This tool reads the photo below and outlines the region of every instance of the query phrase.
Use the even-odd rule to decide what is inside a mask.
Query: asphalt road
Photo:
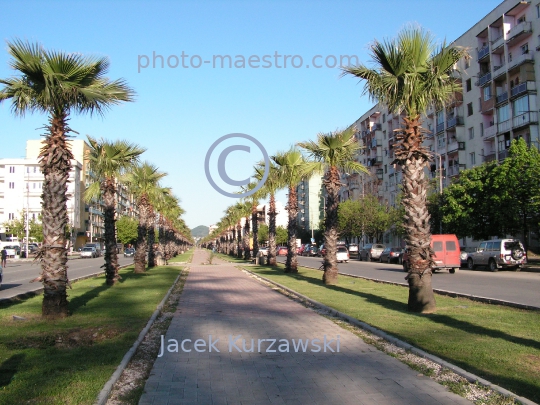
[[[441,271],[434,274],[432,281],[434,288],[460,293],[514,302],[522,304],[540,307],[540,272],[516,272],[512,270],[500,270],[496,272],[491,272],[480,267],[476,270],[461,269],[453,275],[446,271]],[[338,272],[398,283],[406,283],[405,274],[401,265],[384,263],[359,261],[354,258],[347,263],[338,263]],[[297,257],[300,265],[319,268],[322,262],[320,257]],[[278,260],[284,263],[285,257],[279,256]]]
[[[8,259],[7,263],[7,267],[3,269],[3,280],[0,292],[0,300],[13,297],[19,294],[34,291],[42,288],[42,283],[38,282],[29,283],[30,281],[38,277],[41,271],[39,264],[21,260]],[[104,256],[91,259],[72,259],[68,260],[68,276],[71,280],[103,271],[100,267],[104,264]],[[133,257],[124,258],[122,254],[119,254],[119,263],[121,266],[133,263]]]

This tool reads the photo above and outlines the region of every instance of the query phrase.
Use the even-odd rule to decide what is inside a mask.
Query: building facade
[[[298,204],[298,209],[297,220],[298,228],[308,231],[316,230],[319,229],[321,222],[324,221],[325,209],[325,190],[323,186],[323,178],[320,176],[312,176],[311,178],[301,181],[296,188]]]
[[[441,110],[429,109],[422,118],[424,127],[427,131],[424,144],[433,154],[433,163],[425,171],[433,183],[433,191],[446,187],[463,169],[469,169],[489,161],[506,159],[512,139],[522,138],[531,146],[539,147],[539,139],[537,89],[540,84],[540,5],[524,1],[506,0],[490,12],[474,26],[453,42],[454,46],[469,48],[470,58],[459,61],[456,76],[461,82],[463,91],[453,102]],[[357,199],[366,193],[375,194],[381,202],[395,206],[402,177],[401,169],[392,163],[394,157],[393,146],[396,142],[394,134],[401,124],[401,116],[388,112],[384,105],[377,104],[352,124],[356,129],[356,137],[363,147],[357,159],[369,169],[370,173],[344,177],[340,197]],[[398,246],[402,241],[385,236],[388,242]]]

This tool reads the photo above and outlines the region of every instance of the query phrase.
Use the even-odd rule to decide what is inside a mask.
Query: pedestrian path
[[[406,365],[365,343],[361,339],[322,316],[263,285],[231,264],[220,261],[213,265],[201,265],[209,255],[206,251],[197,250],[194,255],[189,275],[176,312],[165,337],[162,355],[157,358],[139,404],[232,404],[236,405],[281,404],[343,404],[368,405],[472,404],[465,399],[449,392],[444,387],[424,376],[420,376]]]

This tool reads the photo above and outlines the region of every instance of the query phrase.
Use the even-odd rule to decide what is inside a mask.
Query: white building
[[[324,221],[325,213],[325,190],[323,186],[323,178],[320,176],[312,176],[310,179],[301,181],[296,188],[297,193],[298,207],[297,223],[299,228],[308,231],[319,229],[320,222]]]
[[[0,159],[0,233],[5,234],[5,224],[15,219],[23,218],[27,211],[29,220],[37,220],[42,210],[41,197],[44,177],[40,170],[38,161],[34,159]],[[68,198],[67,203],[68,216],[70,225],[75,228],[80,228],[81,224],[80,206],[81,202],[81,191],[79,179],[82,166],[77,160],[71,160],[72,169],[69,178],[67,194]]]

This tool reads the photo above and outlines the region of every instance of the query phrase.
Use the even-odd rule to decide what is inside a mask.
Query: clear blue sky
[[[251,135],[262,143],[270,155],[299,141],[315,138],[316,134],[348,126],[373,105],[369,99],[361,96],[362,86],[353,78],[340,78],[338,68],[313,68],[311,58],[323,54],[315,63],[322,64],[327,55],[357,55],[360,61],[367,61],[367,45],[374,40],[392,37],[407,23],[415,22],[433,32],[437,38],[451,41],[458,37],[499,4],[500,0],[442,0],[286,1],[124,1],[8,1],[1,1],[2,17],[0,32],[3,41],[19,38],[42,43],[45,48],[110,57],[110,78],[124,78],[137,92],[136,102],[114,107],[104,117],[73,116],[69,125],[83,137],[90,136],[111,139],[128,139],[149,149],[143,157],[168,173],[162,185],[172,187],[186,213],[184,217],[189,227],[216,223],[222,216],[223,210],[235,201],[216,192],[209,184],[204,173],[204,159],[210,145],[221,136],[237,132]],[[1,158],[24,158],[26,139],[38,139],[47,117],[38,113],[18,119],[12,115],[9,104],[5,103],[0,108]],[[262,155],[253,153],[233,152],[227,160],[227,173],[238,181],[251,175],[251,167]],[[200,68],[182,68],[182,51],[187,56],[184,60],[186,67],[207,60],[211,62],[214,55],[244,55],[247,68],[222,68],[203,63]],[[298,55],[304,60],[301,68],[293,68],[288,59],[287,68],[275,68],[275,51],[280,55]],[[250,68],[247,63],[250,55],[271,55],[272,68]],[[15,74],[8,67],[8,56],[4,42],[0,52],[0,78]],[[152,68],[152,52],[164,57],[165,68],[161,68],[159,57],[156,68]],[[138,60],[145,66],[144,54],[149,57],[149,68],[138,68]],[[284,65],[282,56],[278,60],[279,67]],[[285,202],[285,194],[281,193],[279,199]],[[301,59],[292,61],[298,66]]]

